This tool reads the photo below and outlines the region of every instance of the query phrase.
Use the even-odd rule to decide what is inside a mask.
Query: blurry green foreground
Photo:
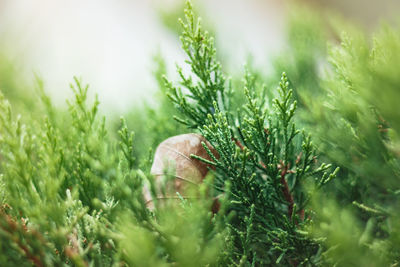
[[[156,57],[154,74],[160,90],[154,97],[159,105],[134,108],[121,119],[100,116],[99,103],[91,98],[91,90],[78,78],[70,84],[75,96],[68,100],[68,110],[56,108],[45,94],[42,81],[37,77],[34,89],[22,84],[12,63],[0,52],[0,266],[398,266],[400,262],[400,111],[400,27],[384,25],[371,36],[338,19],[328,22],[319,15],[306,9],[299,9],[290,18],[287,36],[288,48],[274,59],[274,72],[265,74],[248,63],[242,77],[227,78],[212,37],[200,25],[188,3],[181,29],[182,43],[192,74],[186,77],[179,68],[180,82],[167,80],[165,65],[161,56]],[[205,136],[221,156],[208,163],[214,169],[199,188],[198,199],[177,201],[169,205],[156,205],[156,210],[148,211],[142,194],[143,183],[151,183],[154,194],[156,186],[149,172],[155,147],[167,137],[188,132],[198,132]],[[217,213],[210,212],[213,198],[218,198],[221,206]]]

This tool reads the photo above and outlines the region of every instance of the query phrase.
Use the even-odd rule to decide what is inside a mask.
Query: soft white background
[[[174,35],[164,28],[157,14],[157,9],[168,8],[175,0],[0,0],[0,44],[17,66],[22,78],[28,81],[33,81],[33,73],[39,74],[46,82],[46,89],[56,102],[62,104],[70,94],[69,85],[74,75],[82,78],[84,82],[89,83],[92,91],[98,93],[104,110],[122,112],[139,103],[145,98],[150,99],[156,88],[152,75],[152,57],[159,50],[167,60],[170,73],[173,74],[175,63],[183,60],[180,44]],[[240,71],[249,54],[253,55],[258,66],[267,68],[270,56],[279,52],[281,46],[285,43],[283,35],[285,17],[285,7],[282,0],[196,0],[205,14],[216,27],[218,44],[221,53],[229,56],[229,70]],[[375,24],[378,20],[400,15],[400,0],[394,0],[302,0],[325,7],[333,7],[346,16],[368,26]]]
[[[7,47],[8,54],[19,67],[19,69],[26,79],[33,80],[33,73],[38,73],[45,81],[46,89],[57,103],[64,103],[64,99],[70,95],[69,85],[74,74],[90,84],[90,89],[98,94],[103,108],[121,112],[138,103],[145,97],[149,98],[156,88],[152,75],[152,56],[159,50],[168,62],[169,71],[173,73],[176,62],[182,62],[183,58],[179,42],[173,34],[164,28],[157,14],[157,9],[170,6],[169,1],[123,0],[71,0],[67,1],[47,0],[0,0],[0,32],[3,44]],[[206,14],[216,26],[221,41],[221,49],[233,51],[230,63],[239,68],[250,53],[256,56],[257,61],[262,64],[274,50],[278,50],[281,43],[282,8],[278,1],[209,0],[201,3]]]

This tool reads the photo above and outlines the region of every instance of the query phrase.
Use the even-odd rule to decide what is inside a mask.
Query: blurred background
[[[97,92],[103,111],[122,113],[141,103],[143,99],[150,99],[157,88],[152,72],[154,55],[160,54],[166,59],[168,72],[173,75],[176,63],[181,63],[184,59],[174,22],[178,16],[182,15],[182,1],[119,0],[115,1],[97,0],[73,0],[65,1],[43,0],[0,0],[0,46],[3,61],[7,61],[12,67],[22,84],[28,85],[34,81],[34,75],[39,75],[45,83],[45,90],[57,104],[62,105],[71,94],[69,84],[75,76],[81,77],[85,83],[90,84],[92,92]],[[212,31],[216,32],[218,51],[224,57],[224,65],[230,72],[241,71],[244,62],[250,57],[258,68],[268,71],[270,59],[288,44],[285,40],[285,21],[290,3],[278,0],[198,0],[193,2],[206,23],[213,25]],[[396,0],[367,1],[363,0],[309,0],[300,2],[322,9],[329,9],[353,21],[368,30],[378,25],[381,19],[390,20],[400,13],[400,1]]]

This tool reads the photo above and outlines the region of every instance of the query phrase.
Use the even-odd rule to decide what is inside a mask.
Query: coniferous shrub
[[[77,78],[71,86],[75,96],[68,101],[68,111],[55,108],[44,92],[42,83],[38,80],[37,97],[19,98],[20,91],[11,89],[12,82],[2,83],[0,109],[0,266],[314,266],[395,266],[399,263],[400,225],[397,213],[399,196],[399,117],[396,110],[399,81],[398,71],[394,67],[400,58],[400,31],[388,26],[378,33],[372,45],[363,34],[352,32],[343,36],[341,45],[333,44],[328,50],[328,71],[324,76],[316,69],[326,54],[322,44],[328,35],[324,27],[312,32],[317,16],[307,20],[292,19],[290,35],[291,46],[275,63],[276,71],[288,70],[281,75],[277,90],[269,84],[278,77],[262,77],[259,71],[246,67],[242,83],[228,79],[217,57],[213,39],[194,15],[191,4],[187,2],[181,40],[191,74],[178,67],[179,82],[168,80],[162,59],[157,58],[158,67],[155,73],[160,89],[159,105],[134,111],[124,119],[107,123],[99,114],[99,102],[88,100],[88,88]],[[142,192],[143,183],[149,183],[154,192],[155,185],[150,174],[151,152],[165,138],[184,132],[202,133],[218,153],[214,154],[203,144],[211,159],[207,160],[192,155],[210,166],[210,173],[199,187],[198,199],[183,199],[178,203],[159,205],[152,211],[147,208]],[[209,207],[216,198],[220,206],[219,211],[214,214]],[[35,103],[33,113],[29,114],[25,100]],[[148,120],[146,127],[137,124]]]
[[[324,220],[332,226],[319,228],[320,234],[327,237],[332,248],[330,252],[339,260],[347,264],[363,264],[377,266],[399,263],[399,222],[398,217],[399,197],[398,193],[399,175],[398,130],[399,116],[397,115],[398,91],[399,82],[397,73],[392,68],[397,63],[400,50],[399,30],[384,25],[381,30],[375,35],[372,42],[363,34],[359,32],[350,36],[342,33],[341,45],[330,47],[329,60],[333,70],[322,82],[325,93],[308,105],[308,111],[314,110],[309,119],[316,137],[318,146],[330,161],[341,167],[341,172],[329,191],[331,198],[336,199],[337,203],[332,203],[332,199],[329,200],[331,208],[324,216]],[[344,228],[336,234],[333,228],[338,223]],[[339,205],[346,206],[352,211],[339,209]],[[352,254],[342,253],[350,248],[354,249]],[[352,237],[345,239],[339,238],[340,235]],[[348,214],[341,218],[334,214]]]

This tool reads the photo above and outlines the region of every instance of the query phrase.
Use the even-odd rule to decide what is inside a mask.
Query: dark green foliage
[[[311,192],[304,185],[310,182],[315,189],[324,184],[332,178],[326,172],[331,166],[323,164],[317,167],[314,149],[309,137],[301,136],[292,121],[296,106],[285,74],[283,74],[279,89],[279,97],[275,99],[273,108],[268,106],[268,101],[257,101],[254,77],[248,73],[245,77],[244,87],[247,103],[238,111],[232,111],[228,100],[232,89],[228,87],[216,57],[212,39],[201,28],[200,23],[196,21],[189,5],[186,14],[187,24],[183,24],[182,44],[189,60],[194,77],[182,75],[182,70],[178,69],[182,80],[181,84],[188,90],[187,95],[180,89],[167,82],[171,90],[170,97],[187,119],[178,119],[190,127],[197,128],[213,146],[218,153],[218,159],[206,148],[213,161],[205,161],[216,168],[214,186],[216,194],[227,194],[226,212],[230,219],[222,218],[229,227],[233,248],[229,252],[229,264],[282,264],[286,265],[303,262],[318,262],[311,257],[318,251],[318,244],[297,230],[302,229],[308,222],[305,218],[305,208]]]
[[[180,111],[190,118],[190,120],[178,120],[190,128],[195,128],[202,125],[208,114],[215,114],[215,104],[217,108],[226,106],[225,89],[225,78],[222,73],[220,64],[216,59],[216,51],[213,38],[209,36],[208,32],[201,30],[200,21],[194,19],[191,7],[185,11],[187,23],[181,22],[183,28],[183,32],[181,37],[182,47],[188,57],[187,63],[190,65],[192,73],[196,75],[195,80],[190,76],[186,76],[181,68],[177,69],[180,77],[182,85],[190,91],[189,99],[185,96],[181,89],[174,87],[171,83],[167,81],[167,87],[171,88],[169,96],[173,102],[177,103]]]
[[[278,62],[290,73],[302,73],[297,80],[291,79],[296,85],[297,97],[302,102],[299,122],[313,133],[315,143],[324,159],[333,163],[341,168],[337,178],[324,189],[314,200],[313,208],[320,216],[315,221],[313,230],[318,237],[326,239],[327,251],[323,257],[332,264],[349,265],[385,266],[398,263],[399,259],[398,251],[399,239],[397,210],[399,206],[399,197],[397,193],[399,186],[399,154],[395,152],[398,141],[398,131],[397,126],[399,119],[396,107],[399,83],[394,61],[398,61],[399,47],[399,29],[385,25],[371,38],[353,26],[342,21],[324,20],[310,13],[305,20],[291,24],[292,40],[289,45],[293,47]],[[332,36],[327,49],[321,46],[322,36]],[[285,59],[296,58],[295,64],[285,64]]]
[[[327,60],[324,42],[328,35],[327,25],[317,23],[319,17],[308,14],[306,20],[293,18],[289,32],[290,46],[276,62],[275,67],[281,79],[276,91],[261,83],[278,79],[277,74],[267,79],[250,67],[245,68],[243,80],[226,78],[217,56],[213,38],[202,27],[188,2],[181,40],[190,70],[189,74],[178,68],[179,83],[167,80],[165,63],[157,56],[155,76],[161,91],[155,97],[156,106],[146,105],[131,112],[123,119],[111,122],[111,131],[103,118],[99,117],[99,102],[88,102],[88,89],[77,78],[71,86],[75,96],[68,102],[68,110],[56,109],[44,93],[42,81],[37,80],[37,96],[18,97],[24,93],[6,67],[0,94],[0,266],[291,266],[397,266],[400,261],[399,185],[400,171],[399,116],[396,105],[400,97],[398,89],[400,82],[397,68],[400,52],[400,32],[385,25],[373,40],[354,30],[342,35],[341,45],[331,44]],[[155,185],[149,172],[153,150],[164,139],[183,132],[199,132],[208,140],[218,153],[214,155],[204,143],[211,160],[199,159],[209,164],[211,171],[199,188],[198,199],[184,200],[164,204],[154,200],[155,210],[148,210],[141,190],[147,182],[154,193]],[[320,62],[331,64],[325,74],[318,70]],[[211,205],[220,204],[218,212],[211,212]],[[303,125],[308,132],[299,130],[296,125]]]

